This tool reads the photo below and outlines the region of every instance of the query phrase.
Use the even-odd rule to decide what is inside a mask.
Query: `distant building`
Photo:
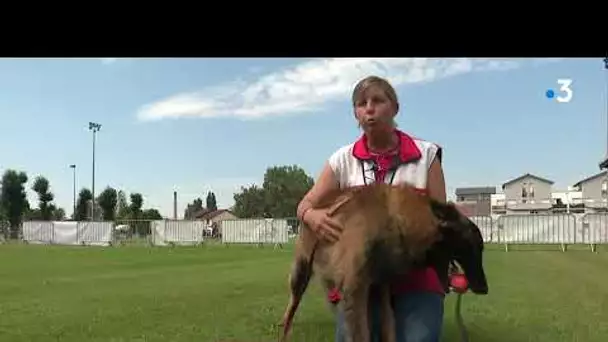
[[[601,161],[599,165],[600,170],[608,169],[608,157],[607,157]]]
[[[194,214],[194,220],[200,220],[204,221],[209,226],[213,225],[213,224],[224,220],[233,219],[239,218],[229,210],[225,209],[221,209],[210,211],[204,209]]]
[[[206,209],[202,209],[195,213],[193,219],[203,221],[206,227],[206,234],[215,237],[219,237],[221,233],[221,227],[220,222],[226,220],[237,219],[239,218],[230,211],[231,210],[226,209],[210,210]]]
[[[462,211],[467,213],[471,216],[486,216],[491,214],[491,196],[496,193],[496,187],[467,187],[465,188],[456,188],[455,192],[457,205]]]
[[[568,187],[568,190],[554,191],[552,193],[552,205],[553,205],[552,209],[553,213],[584,213],[585,211],[583,201],[582,192],[574,187]]]
[[[503,193],[499,193],[491,195],[491,214],[495,215],[499,215],[506,214],[506,207],[505,194]]]
[[[585,212],[603,212],[607,211],[608,203],[608,171],[602,171],[602,172],[595,174],[580,181],[572,186],[582,193],[582,202]]]
[[[505,195],[505,212],[508,214],[523,214],[525,213],[532,214],[551,211],[553,206],[552,191],[552,186],[554,182],[545,178],[528,173],[517,177],[506,182],[501,186]]]

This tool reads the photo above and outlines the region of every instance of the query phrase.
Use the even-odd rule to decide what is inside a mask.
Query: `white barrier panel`
[[[22,232],[23,240],[29,243],[40,244],[49,244],[53,243],[53,222],[47,221],[25,221],[22,225]]]
[[[493,243],[498,242],[498,237],[499,235],[494,226],[494,222],[491,216],[470,216],[469,219],[477,225],[481,232],[483,239],[485,243]]]
[[[29,243],[39,243],[69,245],[92,245],[105,246],[110,245],[112,238],[112,232],[113,226],[111,222],[96,222],[50,221],[27,221],[23,223],[23,240]]]
[[[570,244],[583,242],[583,237],[580,230],[577,231],[576,226],[577,221],[575,216],[566,214],[562,215],[546,215],[539,214],[535,215],[509,215],[501,216],[496,224],[499,230],[500,238],[500,243],[517,243],[540,244]]]
[[[233,220],[227,220],[221,221],[221,234],[223,243],[243,243],[258,244],[262,243],[279,244],[288,243],[288,220],[282,219],[246,219],[240,220],[237,219]]]
[[[581,220],[581,224],[579,224],[579,234],[582,235],[582,239],[577,241],[580,243],[591,244],[608,243],[608,215],[601,213],[586,214]]]
[[[94,245],[105,246],[110,245],[113,239],[113,226],[114,226],[112,222],[96,222],[82,221],[78,222],[77,237],[78,243],[86,245]]]
[[[78,230],[79,222],[53,222],[53,236],[52,243],[56,244],[67,245],[71,245],[78,244]]]
[[[205,223],[202,221],[184,221],[162,220],[158,220],[151,223],[152,237],[152,245],[165,246],[169,244],[169,243],[181,245],[195,245],[203,242],[203,234],[205,227]]]

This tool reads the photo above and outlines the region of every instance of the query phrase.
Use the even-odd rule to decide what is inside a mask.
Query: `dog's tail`
[[[313,274],[313,267],[315,252],[319,243],[317,240],[313,245],[311,254],[308,256],[301,256],[296,259],[289,277],[290,297],[289,302],[280,325],[283,327],[281,336],[279,340],[281,342],[285,341],[290,331],[295,314]]]

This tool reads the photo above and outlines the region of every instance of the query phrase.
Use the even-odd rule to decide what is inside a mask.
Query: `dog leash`
[[[468,283],[465,276],[462,272],[458,271],[459,268],[451,261],[450,282],[450,286],[451,290],[457,293],[456,303],[455,308],[455,314],[456,324],[458,328],[460,334],[460,338],[461,342],[469,342],[469,335],[466,326],[465,326],[461,308],[462,304],[462,299],[463,295],[467,292],[468,288]]]
[[[460,333],[461,342],[469,342],[469,337],[468,332],[464,323],[461,311],[461,305],[463,293],[458,293],[457,296],[457,301],[455,307],[456,322]]]

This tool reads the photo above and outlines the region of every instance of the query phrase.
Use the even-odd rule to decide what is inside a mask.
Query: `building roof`
[[[456,188],[455,191],[456,196],[472,195],[481,194],[494,194],[496,193],[496,189],[497,188],[488,186],[489,187],[472,187]]]
[[[209,209],[203,208],[194,212],[191,216],[191,217],[195,219],[201,217],[207,213],[211,211],[207,210]]]
[[[575,184],[573,186],[577,188],[584,183],[592,180],[604,175],[608,174],[608,170],[604,170],[604,171],[598,173],[581,180]]]
[[[201,211],[195,215],[196,220],[197,219],[204,220],[210,220],[221,214],[225,212],[227,212],[231,213],[229,210],[225,209],[217,209],[219,210],[211,211]]]
[[[510,180],[502,184],[502,188],[504,191],[504,188],[508,185],[512,183],[520,180],[524,178],[529,177],[535,178],[539,180],[550,184],[554,184],[554,182],[545,178],[540,177],[532,174],[531,173],[527,173],[515,178]]]
[[[608,157],[604,158],[599,164],[599,166],[600,170],[604,169],[608,169]]]
[[[474,216],[474,205],[468,204],[467,204],[460,202],[461,203],[456,203],[455,206],[456,208],[462,215],[470,217],[470,216]]]

